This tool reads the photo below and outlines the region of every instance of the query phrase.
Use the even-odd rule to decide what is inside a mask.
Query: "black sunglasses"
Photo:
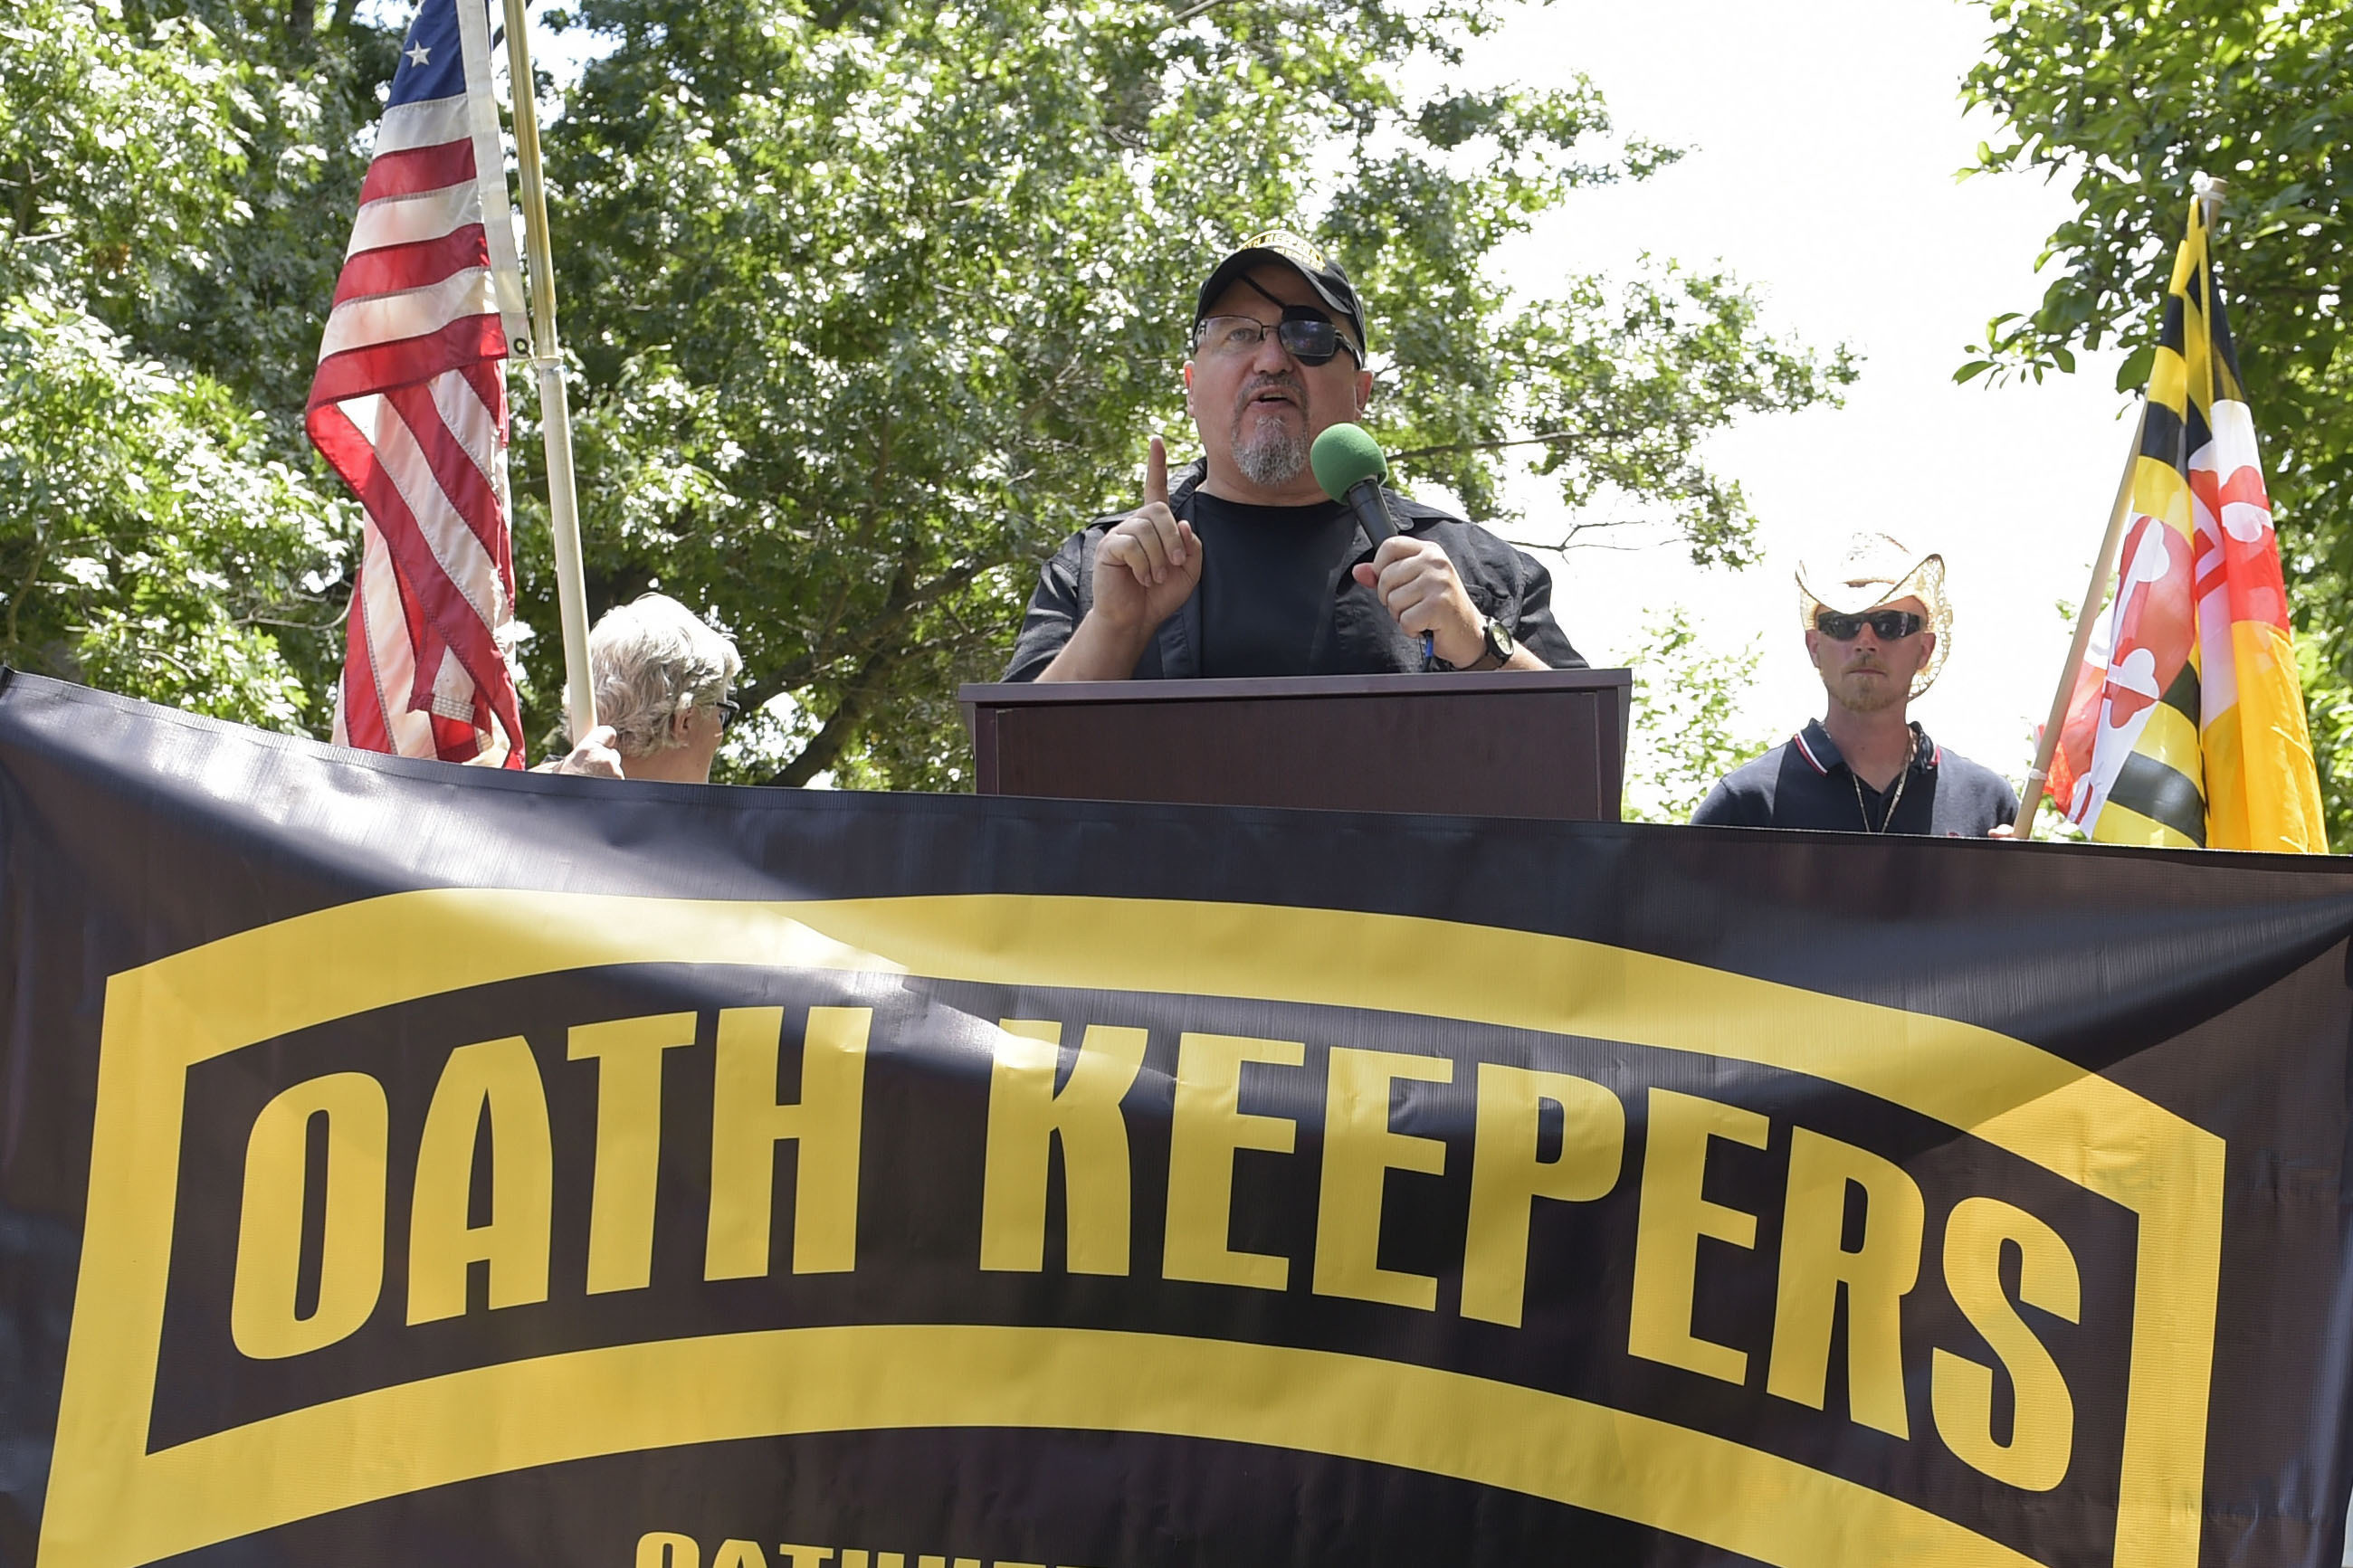
[[[1843,614],[1826,610],[1818,610],[1815,619],[1816,630],[1835,641],[1843,642],[1854,639],[1865,626],[1869,626],[1881,642],[1891,642],[1918,633],[1926,623],[1921,614],[1897,610],[1886,610],[1859,614]]]
[[[740,705],[731,700],[723,700],[716,704],[716,708],[723,733],[730,727],[741,712]]]

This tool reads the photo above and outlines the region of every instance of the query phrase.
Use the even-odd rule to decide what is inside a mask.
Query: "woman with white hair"
[[[589,635],[590,661],[598,725],[579,740],[568,755],[542,768],[569,774],[706,784],[724,731],[738,710],[728,692],[743,664],[732,642],[667,595],[649,593],[606,613]]]

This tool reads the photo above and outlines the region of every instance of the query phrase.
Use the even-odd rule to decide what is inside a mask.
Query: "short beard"
[[[1840,706],[1857,714],[1875,713],[1892,708],[1900,708],[1907,702],[1909,694],[1907,687],[1894,679],[1892,674],[1875,686],[1864,684],[1849,688],[1853,700],[1841,695],[1834,687],[1831,699]]]
[[[1309,462],[1311,451],[1303,431],[1295,431],[1275,420],[1265,424],[1255,440],[1246,445],[1240,437],[1238,417],[1232,449],[1235,465],[1250,483],[1267,489],[1282,488],[1298,478]]]

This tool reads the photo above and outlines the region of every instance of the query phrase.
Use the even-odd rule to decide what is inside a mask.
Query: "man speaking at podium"
[[[1299,236],[1273,230],[1255,237],[1219,263],[1199,288],[1183,380],[1203,456],[1169,483],[1164,443],[1153,437],[1142,506],[1092,521],[1045,563],[1005,679],[1018,681],[1374,674],[1423,670],[1426,636],[1430,661],[1440,669],[1538,669],[1585,665],[1551,616],[1549,574],[1533,559],[1487,531],[1393,492],[1384,492],[1398,533],[1376,549],[1351,509],[1325,496],[1308,460],[1316,436],[1362,415],[1372,389],[1363,310],[1340,267]]]

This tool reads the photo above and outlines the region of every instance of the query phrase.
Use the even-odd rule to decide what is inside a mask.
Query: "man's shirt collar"
[[[1820,719],[1810,721],[1792,740],[1799,754],[1820,773],[1826,775],[1847,768],[1841,753]],[[1915,737],[1914,768],[1933,771],[1941,760],[1941,747],[1935,743],[1915,720],[1908,725]]]

